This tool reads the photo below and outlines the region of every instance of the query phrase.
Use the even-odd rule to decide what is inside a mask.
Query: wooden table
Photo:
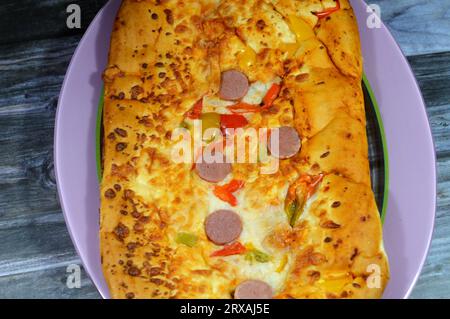
[[[68,289],[66,283],[68,265],[80,262],[69,237],[58,201],[53,166],[53,139],[54,119],[58,96],[65,72],[72,55],[83,33],[96,13],[107,0],[60,0],[46,1],[24,0],[2,0],[0,6],[0,143],[3,150],[0,156],[0,297],[13,298],[100,298],[98,293],[86,274],[82,273],[81,288]],[[436,227],[432,247],[419,281],[412,294],[413,298],[439,298],[450,297],[450,134],[449,126],[450,122],[450,0],[371,0],[382,7],[382,18],[387,24],[408,58],[420,84],[426,103],[436,144],[438,159],[438,201]],[[71,30],[66,27],[66,7],[73,2],[79,4],[82,11],[82,30]]]

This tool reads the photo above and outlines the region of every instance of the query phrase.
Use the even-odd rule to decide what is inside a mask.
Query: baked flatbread
[[[108,67],[104,73],[105,85],[103,171],[101,186],[101,219],[100,232],[102,265],[112,298],[381,298],[389,276],[387,259],[383,248],[381,223],[370,182],[363,96],[361,87],[362,61],[359,38],[355,17],[348,1],[290,0],[146,0],[140,1],[124,0],[114,25]],[[207,148],[214,145],[213,155],[224,155],[236,146],[224,145],[224,141],[236,140],[240,133],[231,129],[267,131],[267,139],[260,139],[257,149],[268,150],[266,155],[258,153],[256,161],[251,161],[253,148],[249,146],[240,162],[233,156],[222,163],[199,161]],[[201,147],[190,146],[189,161],[174,161],[174,149],[181,142],[179,131],[193,133],[198,123],[216,132],[207,137],[201,136]],[[263,169],[275,164],[276,169],[267,174]],[[189,135],[184,141],[193,141]]]

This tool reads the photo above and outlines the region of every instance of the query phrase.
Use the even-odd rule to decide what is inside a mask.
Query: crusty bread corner
[[[340,0],[341,9],[324,19],[318,19],[313,13],[335,6],[335,1],[252,0],[202,1],[174,0],[124,0],[114,24],[108,66],[104,73],[105,91],[103,122],[104,132],[103,177],[101,185],[101,210],[100,233],[102,267],[113,298],[231,298],[235,284],[244,279],[239,269],[243,261],[233,257],[229,262],[208,258],[214,247],[207,239],[203,231],[203,221],[208,211],[207,197],[210,189],[192,173],[190,165],[172,163],[170,156],[172,131],[183,121],[184,114],[204,95],[217,93],[221,71],[233,68],[240,69],[253,81],[279,76],[283,79],[282,92],[271,110],[257,115],[258,125],[271,127],[290,125],[296,128],[303,140],[302,150],[295,158],[282,162],[279,174],[254,177],[255,170],[248,165],[235,165],[233,173],[241,178],[253,178],[242,192],[256,219],[269,205],[283,205],[278,194],[302,174],[325,174],[314,201],[299,225],[292,229],[288,225],[272,228],[267,236],[267,249],[277,254],[281,251],[289,251],[289,261],[284,277],[284,284],[275,292],[277,298],[380,298],[389,278],[388,261],[383,249],[381,222],[371,189],[363,96],[361,87],[362,57],[356,20],[348,0]],[[279,13],[286,22],[291,16],[302,20],[302,29],[312,33],[313,37],[302,39],[292,56],[285,57],[280,33],[257,29],[255,19],[263,19],[267,29],[272,27],[268,15]],[[193,248],[176,245],[173,234],[186,229],[198,235],[199,243]],[[236,57],[250,44],[259,49],[254,66],[246,68]],[[379,286],[374,288],[367,285],[374,267],[379,271]],[[266,212],[265,219],[276,218]],[[267,41],[260,40],[266,31]]]

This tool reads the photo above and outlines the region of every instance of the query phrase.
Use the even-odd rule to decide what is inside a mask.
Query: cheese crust
[[[388,261],[383,248],[381,223],[370,182],[364,104],[361,86],[362,60],[356,19],[348,0],[339,1],[340,9],[321,19],[315,14],[337,6],[334,0],[251,0],[124,0],[115,22],[112,34],[108,68],[104,72],[105,89],[103,123],[104,130],[100,233],[102,267],[112,298],[232,298],[235,287],[247,279],[263,280],[273,288],[275,298],[380,298],[389,278]],[[248,117],[250,128],[294,126],[302,140],[302,150],[294,157],[281,161],[275,174],[260,174],[260,163],[235,163],[230,178],[245,181],[245,187],[236,192],[237,206],[233,207],[213,195],[214,186],[198,177],[189,163],[175,163],[172,159],[173,133],[185,119],[185,115],[198,100],[215,96],[219,90],[222,72],[231,69],[240,70],[253,83],[270,83],[279,79],[281,91],[271,108]],[[204,221],[207,215],[218,209],[232,209],[240,214],[243,230],[238,241],[271,257],[261,263],[241,254],[223,257],[211,257],[211,253],[221,248],[209,240],[205,233]],[[297,222],[291,226],[285,212],[288,188],[304,175],[323,177],[313,196],[309,198]],[[180,233],[192,234],[196,238],[194,246],[183,244],[177,239]]]

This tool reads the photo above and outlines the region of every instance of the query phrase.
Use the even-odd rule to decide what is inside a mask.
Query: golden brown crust
[[[376,298],[381,296],[389,276],[387,261],[382,245],[381,223],[370,185],[364,106],[361,87],[362,63],[356,20],[347,0],[340,0],[341,9],[325,19],[319,19],[313,13],[335,6],[335,1],[241,0],[214,1],[160,0],[124,0],[114,25],[108,67],[105,71],[104,140],[104,167],[101,188],[101,214],[100,237],[103,270],[113,298],[229,298],[238,284],[249,277],[268,276],[278,298]],[[270,110],[252,116],[249,126],[260,127],[295,126],[303,141],[302,151],[295,157],[281,162],[279,171],[271,175],[260,175],[258,164],[233,164],[233,177],[247,182],[239,194],[237,210],[242,211],[244,232],[241,239],[271,254],[270,263],[252,265],[242,256],[211,258],[210,253],[219,248],[207,239],[203,227],[204,219],[218,204],[212,195],[212,186],[193,173],[189,164],[177,164],[171,160],[172,134],[183,121],[185,113],[203,96],[211,96],[218,92],[221,71],[237,68],[246,74],[251,82],[260,81],[265,83],[276,77],[283,79],[281,93]],[[326,176],[296,226],[291,228],[283,211],[287,188],[304,174]],[[195,247],[180,245],[175,238],[180,231],[195,234],[198,240]],[[381,285],[370,289],[367,284],[371,274],[371,264],[379,267]]]
[[[381,297],[379,289],[372,289],[363,284],[367,279],[367,270],[369,265],[377,265],[381,274],[380,287],[384,287],[388,278],[388,268],[384,254],[380,249],[379,239],[382,236],[378,213],[371,189],[366,184],[359,184],[337,175],[328,175],[322,182],[317,194],[317,198],[311,208],[312,213],[308,218],[307,222],[316,226],[308,235],[307,245],[300,245],[296,254],[294,266],[287,281],[286,287],[281,296],[291,295],[297,298],[326,298],[330,297],[369,298]]]

